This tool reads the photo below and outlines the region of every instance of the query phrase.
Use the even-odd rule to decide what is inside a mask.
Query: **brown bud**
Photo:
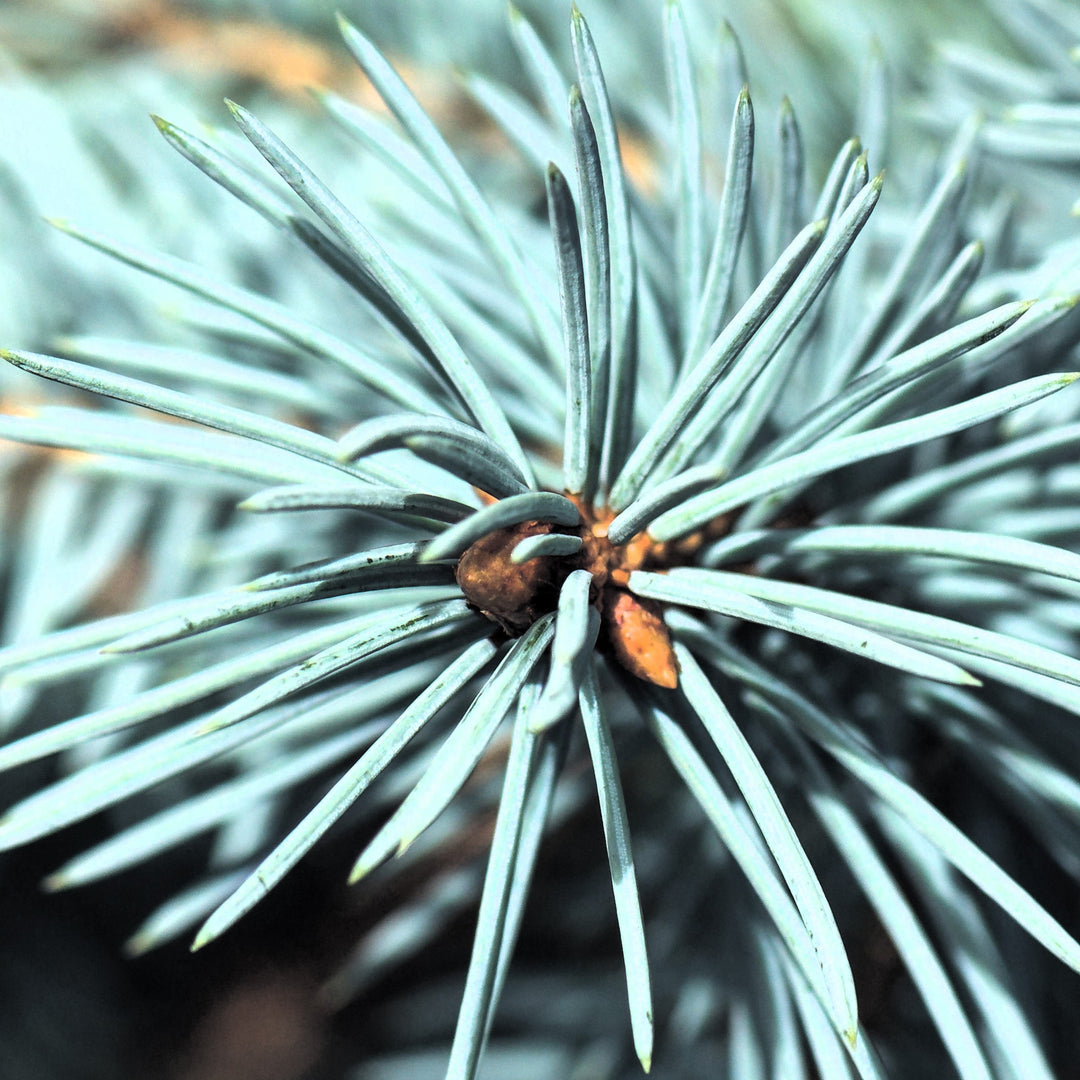
[[[545,611],[551,609],[549,596],[554,584],[551,558],[538,557],[516,565],[511,562],[511,555],[517,544],[528,536],[549,533],[553,530],[549,523],[532,521],[491,532],[470,546],[459,559],[456,570],[456,579],[467,600],[512,636],[519,636]]]
[[[616,657],[621,665],[637,677],[662,687],[672,689],[677,686],[679,670],[668,629],[662,618],[659,606],[649,600],[636,597],[619,589],[609,588],[602,593],[602,615],[609,640]]]

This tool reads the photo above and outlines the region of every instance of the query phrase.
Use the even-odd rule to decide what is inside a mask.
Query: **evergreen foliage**
[[[882,66],[872,62],[859,112],[870,127],[838,149],[820,184],[787,99],[762,134],[737,40],[721,34],[722,126],[699,87],[704,60],[679,0],[662,9],[666,102],[644,99],[630,115],[663,172],[654,191],[627,167],[625,107],[608,93],[605,43],[573,9],[565,64],[517,11],[511,27],[528,93],[476,80],[477,101],[522,157],[518,166],[459,155],[378,48],[343,17],[339,31],[394,122],[326,92],[320,104],[367,158],[360,188],[328,142],[229,101],[236,130],[202,130],[154,117],[167,143],[240,204],[281,265],[261,275],[256,258],[183,258],[128,243],[94,221],[55,224],[103,260],[144,324],[166,282],[184,330],[166,345],[81,327],[50,350],[5,350],[11,366],[69,388],[31,412],[0,412],[0,438],[75,452],[38,483],[10,564],[8,639],[0,650],[5,777],[52,758],[58,767],[0,817],[0,846],[17,848],[108,810],[113,834],[54,870],[44,884],[55,891],[110,879],[211,835],[206,872],[147,916],[128,944],[137,954],[184,936],[199,950],[228,932],[329,834],[357,846],[350,882],[425,877],[430,886],[371,935],[330,986],[339,1002],[434,942],[462,909],[476,922],[468,969],[456,980],[453,1037],[437,1068],[451,1078],[475,1077],[492,1038],[491,1075],[625,1075],[633,1058],[662,1075],[1052,1077],[1063,1052],[1052,1031],[1080,993],[1075,887],[1080,869],[1077,440],[1075,240],[1049,246],[1001,167],[1025,132],[1041,141],[1029,197],[1051,200],[1076,120],[1062,100],[1077,84],[1055,41],[1042,101],[984,125],[962,122],[928,169],[904,134],[887,180],[877,156],[893,128]],[[557,906],[542,922],[566,950],[614,917],[622,984],[537,961],[515,982],[513,952],[539,915],[527,903],[533,885]],[[592,815],[606,851],[574,896],[560,899],[544,872]],[[868,1011],[863,952],[872,938],[889,940],[890,1004]],[[138,556],[130,605],[88,618],[116,567]],[[1025,0],[1043,22],[1027,48],[1080,24],[1052,0]],[[619,1002],[618,1023],[587,1008],[544,1020],[547,998]],[[557,1034],[516,1060],[499,1034],[504,1029]],[[484,871],[458,854],[479,833],[487,841]],[[387,1074],[419,1076],[406,1056]]]

